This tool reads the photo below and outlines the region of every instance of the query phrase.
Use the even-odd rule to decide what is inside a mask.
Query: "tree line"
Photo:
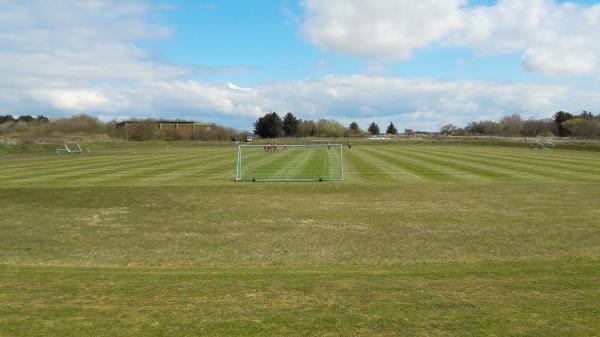
[[[112,134],[113,137],[126,138],[129,140],[136,141],[163,140],[188,140],[211,141],[221,141],[230,140],[235,141],[243,139],[247,136],[252,134],[248,132],[236,130],[232,128],[216,125],[205,126],[196,128],[192,133],[187,133],[179,132],[175,129],[159,129],[157,126],[157,120],[151,119],[145,119],[143,120],[133,120],[137,123],[131,123],[126,131],[125,128],[113,129]],[[125,132],[128,132],[127,138],[125,137]],[[115,124],[112,121],[111,125]]]
[[[22,115],[18,117],[11,115],[0,115],[0,135],[11,136],[18,138],[25,138],[48,137],[59,135],[72,135],[76,134],[83,135],[96,135],[108,132],[107,125],[99,120],[93,117],[85,115],[79,115],[70,117],[51,119],[45,116],[41,115],[34,117],[30,115]]]
[[[600,115],[595,115],[591,112],[587,111],[583,111],[579,114],[575,115],[565,111],[558,111],[550,118],[542,118],[538,119],[534,118],[524,119],[518,114],[503,117],[498,121],[485,120],[481,121],[473,121],[462,127],[458,127],[452,124],[447,124],[441,127],[439,132],[446,135],[454,135],[458,136],[467,135],[492,135],[512,137],[520,136],[527,137],[549,136],[556,137],[587,138],[600,138]]]
[[[254,133],[262,138],[295,137],[344,137],[363,136],[365,133],[356,122],[351,122],[347,128],[337,121],[329,119],[320,119],[316,121],[310,120],[304,120],[297,117],[290,112],[286,113],[282,119],[277,112],[270,112],[259,118],[254,122]],[[381,133],[378,125],[373,121],[367,129],[367,132],[373,135],[378,135]],[[388,134],[397,134],[398,130],[391,121],[386,130]]]
[[[467,135],[484,135],[513,137],[520,136],[528,137],[547,136],[582,138],[600,138],[600,116],[586,110],[576,114],[558,110],[551,118],[534,118],[524,119],[518,114],[503,117],[498,121],[487,120],[473,121],[460,128],[452,124],[445,124],[437,131],[442,134],[460,136]],[[84,136],[104,135],[115,138],[124,138],[124,130],[115,128],[116,121],[103,122],[92,116],[82,115],[51,119],[42,115],[23,115],[16,117],[12,115],[0,115],[0,136],[8,136],[16,138],[29,139],[45,137]],[[365,131],[356,122],[352,122],[346,127],[337,121],[329,119],[305,120],[297,117],[290,112],[281,117],[275,111],[258,118],[254,123],[254,134],[264,138],[291,137],[359,137],[367,134],[378,135],[383,132],[390,135],[396,135],[399,131],[391,121],[383,131],[377,123],[371,122]],[[132,140],[177,140],[182,139],[205,140],[239,140],[252,133],[217,125],[206,128],[199,128],[191,135],[183,135],[173,131],[157,130],[155,120],[145,118],[130,129]],[[404,135],[410,135],[414,132],[410,129],[404,129]]]
[[[473,121],[462,127],[451,124],[444,125],[438,130],[440,134],[457,136],[480,135],[491,135],[513,137],[521,136],[528,137],[548,136],[580,138],[600,138],[600,116],[588,111],[583,111],[577,115],[564,111],[558,111],[550,118],[534,118],[524,119],[518,114],[503,117],[498,121],[487,120]],[[378,124],[374,122],[370,123],[366,130],[362,130],[356,122],[352,122],[346,127],[334,120],[322,119],[315,121],[301,119],[288,112],[282,118],[275,112],[270,112],[259,118],[254,122],[254,133],[263,138],[292,137],[343,137],[364,136],[365,134],[378,135],[382,133]],[[390,122],[385,130],[386,135],[395,135],[399,133],[394,123]],[[404,135],[410,135],[414,133],[412,129],[404,129]]]
[[[50,118],[40,115],[36,117],[29,115],[22,115],[18,117],[11,115],[0,115],[0,136],[3,136],[25,140],[39,140],[40,138],[59,139],[70,137],[103,137],[119,139],[125,139],[125,129],[116,127],[117,121],[104,122],[94,117],[83,114],[74,116],[59,118]],[[211,141],[218,140],[242,139],[250,133],[218,125],[214,125],[204,128],[198,128],[191,134],[182,134],[172,130],[158,130],[155,119],[144,119],[138,121],[129,128],[129,139],[135,141],[158,140],[180,140],[185,139]]]

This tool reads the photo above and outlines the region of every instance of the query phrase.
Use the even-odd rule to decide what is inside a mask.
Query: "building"
[[[215,123],[207,122],[190,121],[180,120],[159,120],[155,121],[152,121],[156,124],[157,130],[165,132],[175,132],[182,136],[187,137],[191,137],[196,130],[204,128],[205,129],[209,129],[215,125]],[[124,128],[125,129],[124,133],[125,139],[129,139],[131,127],[143,121],[137,120],[130,120],[116,123],[116,129]]]

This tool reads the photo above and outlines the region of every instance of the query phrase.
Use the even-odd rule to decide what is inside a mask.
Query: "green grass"
[[[265,152],[262,146],[242,146],[239,154],[237,178],[243,181],[270,180],[341,180],[343,177],[342,168],[342,147],[338,145],[317,145],[303,147],[279,145],[275,151]]]
[[[0,156],[0,336],[142,336],[201,335],[244,336],[318,335],[329,336],[404,335],[435,336],[597,336],[600,327],[600,155],[593,152],[561,150],[538,151],[522,148],[421,144],[357,145],[344,153],[345,179],[344,183],[236,183],[236,148],[232,146],[173,146],[135,144],[97,150],[83,155],[15,154]],[[257,161],[276,162],[278,166],[264,166],[261,172],[278,174],[300,163],[316,163],[324,157],[280,153],[257,153]]]

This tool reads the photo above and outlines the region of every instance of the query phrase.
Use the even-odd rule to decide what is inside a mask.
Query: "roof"
[[[178,120],[157,120],[152,122],[159,124],[170,124],[177,125],[175,124],[184,125],[191,125],[210,126],[214,126],[215,124],[216,123],[201,121]],[[144,120],[125,120],[127,121],[123,121],[116,123],[116,126],[119,127],[125,126],[127,124],[133,124],[142,122]]]

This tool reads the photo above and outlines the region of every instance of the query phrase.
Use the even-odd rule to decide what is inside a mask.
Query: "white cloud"
[[[170,115],[193,111],[216,111],[226,114],[242,112],[252,114],[257,111],[245,112],[244,102],[253,96],[251,91],[236,87],[224,88],[195,81],[184,80],[189,74],[213,72],[244,72],[258,69],[238,66],[224,67],[211,67],[176,65],[157,58],[144,49],[137,46],[139,41],[168,38],[173,31],[168,27],[148,23],[148,18],[162,10],[165,6],[154,6],[143,0],[135,0],[124,2],[116,0],[64,0],[51,2],[43,0],[22,1],[0,0],[0,99],[0,113],[90,113],[105,117],[131,115],[153,116]]]
[[[171,64],[157,59],[135,44],[141,39],[169,37],[170,28],[148,24],[146,16],[156,10],[142,1],[121,2],[116,0],[63,1],[14,1],[0,0],[0,81],[0,113],[62,114],[91,113],[106,119],[130,117],[173,117],[207,119],[237,127],[249,128],[256,117],[268,111],[293,112],[304,118],[334,118],[346,123],[355,120],[364,126],[373,119],[383,124],[393,120],[399,128],[435,129],[441,120],[461,124],[480,118],[497,118],[505,114],[548,115],[560,108],[575,111],[579,109],[600,110],[600,91],[595,87],[507,83],[484,81],[442,81],[433,79],[392,77],[376,75],[328,76],[296,81],[283,81],[244,86],[234,83],[210,83],[186,79],[189,73],[199,71],[248,71],[239,67],[208,69]],[[445,39],[446,44],[477,43],[482,52],[498,52],[495,45],[486,45],[489,36],[496,36],[507,29],[491,25],[478,35],[456,35]],[[557,63],[537,49],[531,49],[524,62],[529,67],[545,68],[558,65],[568,69],[555,68],[555,72],[572,72],[570,62]],[[411,50],[424,45],[416,37],[387,53],[390,57],[401,57]],[[453,19],[425,31],[425,40],[434,43],[446,25],[455,27]],[[433,2],[425,1],[415,11],[402,14],[404,19],[423,14],[425,20],[430,20],[426,10]],[[398,26],[375,25],[370,29],[411,32],[412,27],[408,22]],[[509,40],[499,51],[527,48],[527,40],[521,42]],[[600,21],[591,9],[586,9],[586,19],[592,25]],[[387,45],[387,39],[379,39],[371,44],[374,51]],[[590,59],[588,67],[596,67],[593,57],[581,52],[578,57]],[[382,0],[381,4],[391,11],[394,2]],[[357,7],[350,17],[354,18],[363,9]],[[379,61],[373,61],[375,74],[378,70]],[[460,8],[461,1],[451,2]],[[575,5],[573,11],[583,10]],[[580,66],[586,62],[573,62]]]
[[[147,80],[180,76],[190,71],[184,67],[154,61],[147,51],[134,46],[140,40],[164,38],[171,34],[170,28],[146,23],[146,16],[155,9],[140,1],[129,1],[125,3],[112,0],[68,1],[14,1],[0,0],[0,6],[3,12],[0,16],[0,69],[5,81],[16,80],[30,77],[43,79],[47,81],[56,79],[73,81],[106,80]],[[9,17],[7,21],[3,21],[3,16]]]
[[[89,111],[105,111],[118,110],[120,105],[118,101],[114,98],[111,99],[98,90],[76,90],[54,89],[49,89],[47,90],[36,90],[31,92],[31,95],[34,99],[42,104],[49,105],[58,110],[83,113]]]
[[[401,59],[409,59],[412,49],[423,47],[442,38],[447,32],[458,28],[460,24],[460,14],[459,7],[466,1],[462,0],[422,0],[418,1],[410,0],[379,0],[375,2],[367,0],[329,0],[325,1],[315,0],[305,0],[303,4],[305,9],[305,20],[302,28],[304,36],[313,43],[327,50],[382,60]]]
[[[521,53],[523,68],[528,71],[554,75],[600,74],[600,4],[585,6],[567,2],[559,4],[552,0],[499,0],[497,4],[490,6],[467,7],[465,1],[455,0],[442,1],[382,0],[376,2],[361,0],[332,0],[328,1],[304,0],[305,15],[301,31],[308,41],[326,50],[380,61],[409,59],[415,49],[432,46],[461,47],[471,48],[482,54],[511,53]]]
[[[261,95],[268,97],[273,109],[279,111],[296,111],[306,118],[334,118],[344,121],[356,120],[365,125],[370,120],[377,120],[383,122],[393,121],[400,126],[405,127],[435,129],[440,121],[450,121],[456,124],[463,124],[469,121],[488,118],[497,119],[508,114],[519,113],[525,116],[542,115],[549,116],[559,107],[568,107],[576,111],[587,108],[579,106],[580,102],[586,102],[591,108],[600,106],[600,93],[591,89],[587,90],[577,87],[554,85],[502,83],[486,81],[443,81],[431,79],[410,79],[394,77],[357,75],[353,76],[330,76],[309,80],[280,82],[257,88]]]

